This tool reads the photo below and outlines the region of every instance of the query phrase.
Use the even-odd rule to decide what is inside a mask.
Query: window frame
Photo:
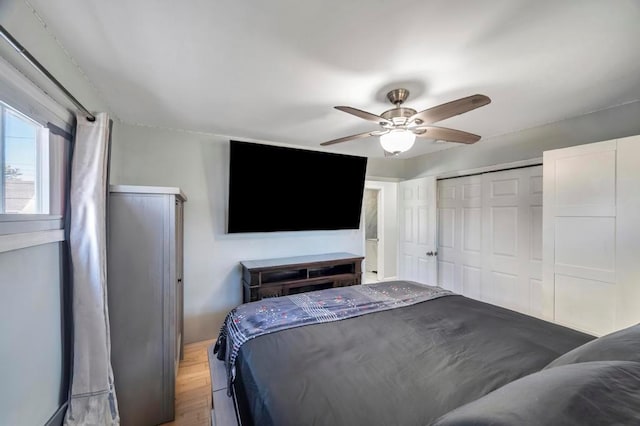
[[[55,149],[50,142],[47,147],[42,147],[40,134],[36,144],[43,148],[44,155],[38,154],[36,164],[36,173],[49,173],[47,197],[40,197],[40,202],[48,206],[48,213],[25,214],[0,213],[0,253],[13,250],[62,241],[66,239],[65,233],[64,206],[67,200],[62,198],[69,196],[65,186],[71,165],[70,159],[71,145],[68,149]],[[42,127],[42,131],[50,134],[61,134],[51,128],[53,127],[71,135],[75,120],[71,110],[54,100],[33,82],[0,56],[0,102]],[[1,177],[2,191],[4,191],[4,169]],[[4,157],[4,149],[0,149],[0,156]],[[0,164],[4,165],[4,159],[0,157]],[[4,131],[4,124],[2,124],[0,131]]]

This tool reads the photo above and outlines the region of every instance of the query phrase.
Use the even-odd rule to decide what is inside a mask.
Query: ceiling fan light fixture
[[[396,129],[380,136],[380,143],[384,150],[391,153],[400,153],[409,150],[414,144],[416,136],[413,132],[401,129]]]
[[[432,140],[436,140],[466,144],[473,144],[480,140],[481,136],[464,131],[430,125],[473,110],[491,103],[491,99],[485,95],[477,94],[438,105],[419,112],[403,105],[409,94],[408,90],[400,88],[390,91],[387,95],[388,100],[396,106],[378,115],[352,107],[344,106],[334,106],[339,110],[365,120],[376,123],[380,126],[379,130],[369,131],[335,139],[321,143],[322,146],[326,146],[372,136],[380,136],[380,141],[386,156],[398,154],[409,150],[413,146],[416,137]]]

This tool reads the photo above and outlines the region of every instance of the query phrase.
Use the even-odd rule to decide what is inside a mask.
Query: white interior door
[[[483,174],[483,265],[482,298],[491,303],[532,315],[541,315],[542,271],[541,243],[542,237],[542,167],[531,167],[514,170]]]
[[[399,278],[433,285],[437,285],[436,238],[436,181],[434,177],[427,177],[400,182],[399,189],[399,227],[400,231],[398,268]]]

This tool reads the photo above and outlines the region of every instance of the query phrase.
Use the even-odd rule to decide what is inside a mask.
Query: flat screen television
[[[230,141],[228,219],[227,232],[235,233],[359,229],[367,159],[362,157],[236,141]]]

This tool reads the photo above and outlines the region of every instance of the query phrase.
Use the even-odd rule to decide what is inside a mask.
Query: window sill
[[[0,235],[0,253],[46,244],[58,242],[65,240],[65,234],[63,229],[58,229],[54,230],[50,230],[34,232],[17,233],[6,235]]]
[[[62,219],[62,215],[38,214],[0,214],[0,222],[16,222],[29,221],[58,220]]]
[[[61,215],[31,214],[0,214],[0,236],[7,235],[40,232],[54,230],[59,230],[63,228],[63,219]]]

